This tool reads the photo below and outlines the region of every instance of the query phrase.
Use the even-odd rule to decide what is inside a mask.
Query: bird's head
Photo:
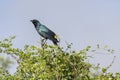
[[[34,25],[35,27],[39,24],[41,23],[36,19],[32,19],[34,20],[30,20]]]

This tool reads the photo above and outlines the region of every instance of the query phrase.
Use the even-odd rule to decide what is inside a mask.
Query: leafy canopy
[[[0,41],[0,53],[2,53],[10,55],[17,61],[18,65],[16,72],[12,75],[5,69],[8,67],[2,66],[0,68],[0,79],[5,80],[16,80],[20,79],[29,80],[109,80],[116,80],[120,79],[120,73],[116,73],[114,76],[112,73],[107,73],[107,69],[109,68],[98,68],[98,66],[95,66],[86,61],[87,57],[87,53],[90,51],[91,47],[89,46],[82,50],[77,51],[79,52],[73,51],[71,49],[71,44],[67,44],[67,48],[66,51],[63,51],[62,48],[57,47],[59,46],[54,46],[46,44],[42,45],[42,47],[38,47],[33,45],[26,45],[25,44],[24,49],[14,48],[12,46],[12,40],[16,37],[14,36],[7,39],[5,39],[2,41]],[[99,69],[103,72],[99,74],[95,74],[91,71],[93,70],[97,70]],[[8,65],[12,63],[8,61]]]

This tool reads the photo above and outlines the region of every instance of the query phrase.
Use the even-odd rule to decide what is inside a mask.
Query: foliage
[[[12,46],[12,40],[16,37],[10,37],[9,39],[5,39],[2,41],[0,41],[0,53],[4,53],[12,56],[18,63],[17,71],[12,75],[5,69],[0,68],[0,74],[1,72],[0,79],[5,80],[23,80],[21,79],[28,80],[119,80],[120,78],[120,73],[116,73],[114,76],[113,73],[107,73],[108,66],[107,68],[102,68],[102,69],[97,66],[94,66],[86,61],[87,57],[87,53],[90,51],[91,47],[89,46],[84,49],[77,52],[71,50],[71,44],[67,44],[67,48],[66,51],[62,50],[63,49],[57,46],[54,46],[46,44],[45,43],[42,47],[38,47],[33,45],[26,45],[25,44],[24,49],[14,48]],[[91,69],[95,70],[99,69],[103,72],[99,74],[93,74],[91,70]]]

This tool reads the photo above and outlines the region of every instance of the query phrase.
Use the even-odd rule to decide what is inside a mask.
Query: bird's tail
[[[60,49],[61,52],[65,52],[60,48],[59,44],[58,46],[59,41],[57,40],[58,41],[53,41],[53,44],[59,47],[57,48]]]
[[[53,44],[58,46],[58,42],[59,42],[57,39],[53,41]]]

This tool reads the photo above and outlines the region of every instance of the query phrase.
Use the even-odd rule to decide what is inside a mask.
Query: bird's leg
[[[45,43],[46,43],[47,39],[41,39],[41,43],[43,47]]]
[[[41,45],[43,48],[44,43],[44,39],[42,38],[40,38]]]
[[[44,45],[46,43],[47,39],[44,39]]]

